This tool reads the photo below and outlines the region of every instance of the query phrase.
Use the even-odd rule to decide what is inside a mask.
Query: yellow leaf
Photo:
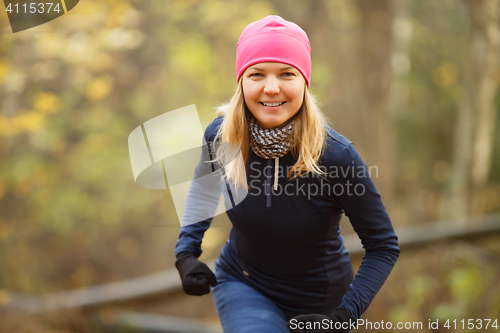
[[[11,129],[15,135],[17,134],[29,132],[33,132],[42,128],[43,128],[44,124],[45,117],[41,114],[37,112],[27,112],[21,114],[18,116],[11,119]]]
[[[7,62],[5,61],[0,61],[0,80],[1,80],[8,74],[9,70],[9,66]]]
[[[121,26],[123,24],[122,20],[125,12],[130,8],[130,5],[125,3],[121,2],[111,6],[111,12],[108,16],[107,21],[108,19],[107,25],[111,27],[117,26]]]
[[[59,98],[54,94],[50,92],[38,92],[34,99],[34,107],[36,110],[40,110],[43,114],[48,114],[56,112],[59,108]]]
[[[112,77],[106,76],[108,77],[100,77],[93,80],[89,83],[86,90],[86,94],[91,100],[95,101],[99,101],[108,96],[112,89],[114,83]]]

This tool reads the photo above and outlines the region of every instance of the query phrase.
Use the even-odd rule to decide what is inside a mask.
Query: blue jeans
[[[252,288],[216,266],[215,273],[218,283],[212,290],[216,308],[224,333],[289,333],[290,331],[286,325],[288,321],[284,313],[270,300]]]

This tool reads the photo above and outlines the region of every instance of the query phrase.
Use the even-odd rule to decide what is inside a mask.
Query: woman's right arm
[[[187,295],[201,295],[209,293],[209,285],[214,286],[217,284],[215,276],[208,266],[197,259],[202,254],[201,245],[205,231],[209,228],[217,207],[221,194],[221,188],[218,179],[214,162],[209,162],[215,158],[213,151],[212,146],[216,131],[215,120],[206,129],[203,142],[201,158],[196,168],[193,179],[191,183],[185,207],[180,234],[176,245],[175,252],[177,259],[175,265],[179,272],[182,282],[183,289]]]
[[[219,202],[222,190],[219,183],[216,163],[210,161],[215,158],[214,143],[216,133],[222,119],[218,117],[205,130],[202,146],[201,158],[196,168],[189,190],[184,211],[179,238],[176,245],[175,252],[176,257],[180,252],[189,252],[198,257],[202,254],[201,244],[205,231],[209,228]]]
[[[181,228],[179,238],[176,245],[175,252],[176,257],[180,252],[189,252],[198,257],[202,254],[201,244],[205,231],[209,228],[220,199],[221,190],[214,173],[215,169],[210,160],[210,154],[208,150],[209,146],[204,142],[202,149],[202,155],[195,171],[193,179],[190,186],[185,206],[183,218],[181,222]]]

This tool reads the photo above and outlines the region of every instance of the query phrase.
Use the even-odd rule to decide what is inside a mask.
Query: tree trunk
[[[494,135],[497,113],[495,106],[495,96],[498,88],[495,76],[499,71],[500,41],[499,16],[500,3],[496,0],[470,0],[472,28],[472,48],[476,79],[476,90],[474,96],[474,106],[477,116],[471,171],[472,183],[471,213],[475,215],[484,213],[485,194],[486,184],[491,169]]]
[[[358,76],[360,85],[359,89],[360,95],[358,100],[360,113],[360,123],[357,125],[362,127],[363,133],[362,145],[365,149],[366,163],[371,166],[376,166],[378,170],[378,175],[372,173],[371,175],[374,179],[387,207],[393,206],[394,196],[395,162],[395,138],[393,120],[389,111],[389,99],[391,83],[393,75],[391,63],[393,35],[394,5],[393,0],[380,0],[376,1],[358,0],[356,3],[362,19],[361,26],[361,32],[357,54],[358,58]]]
[[[470,19],[470,27],[469,56],[466,71],[464,87],[464,95],[456,129],[454,153],[449,181],[446,190],[446,202],[441,212],[441,218],[462,218],[468,215],[482,213],[484,208],[484,191],[487,179],[490,172],[496,116],[494,102],[497,85],[495,81],[495,76],[499,68],[500,35],[499,26],[499,3],[495,0],[468,0]],[[472,197],[468,195],[472,192]]]

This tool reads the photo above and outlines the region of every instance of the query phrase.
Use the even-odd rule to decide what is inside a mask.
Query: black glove
[[[338,308],[329,315],[315,314],[299,315],[293,318],[287,323],[287,327],[290,328],[292,333],[318,333],[322,332],[339,333],[347,333],[351,329],[355,327],[350,324],[355,323],[345,309],[341,308]]]
[[[181,278],[183,289],[186,294],[199,296],[210,293],[210,289],[209,285],[216,286],[217,282],[216,278],[213,272],[209,269],[207,265],[197,259],[195,255],[189,252],[182,252],[177,255],[177,260],[175,265],[179,272]]]

